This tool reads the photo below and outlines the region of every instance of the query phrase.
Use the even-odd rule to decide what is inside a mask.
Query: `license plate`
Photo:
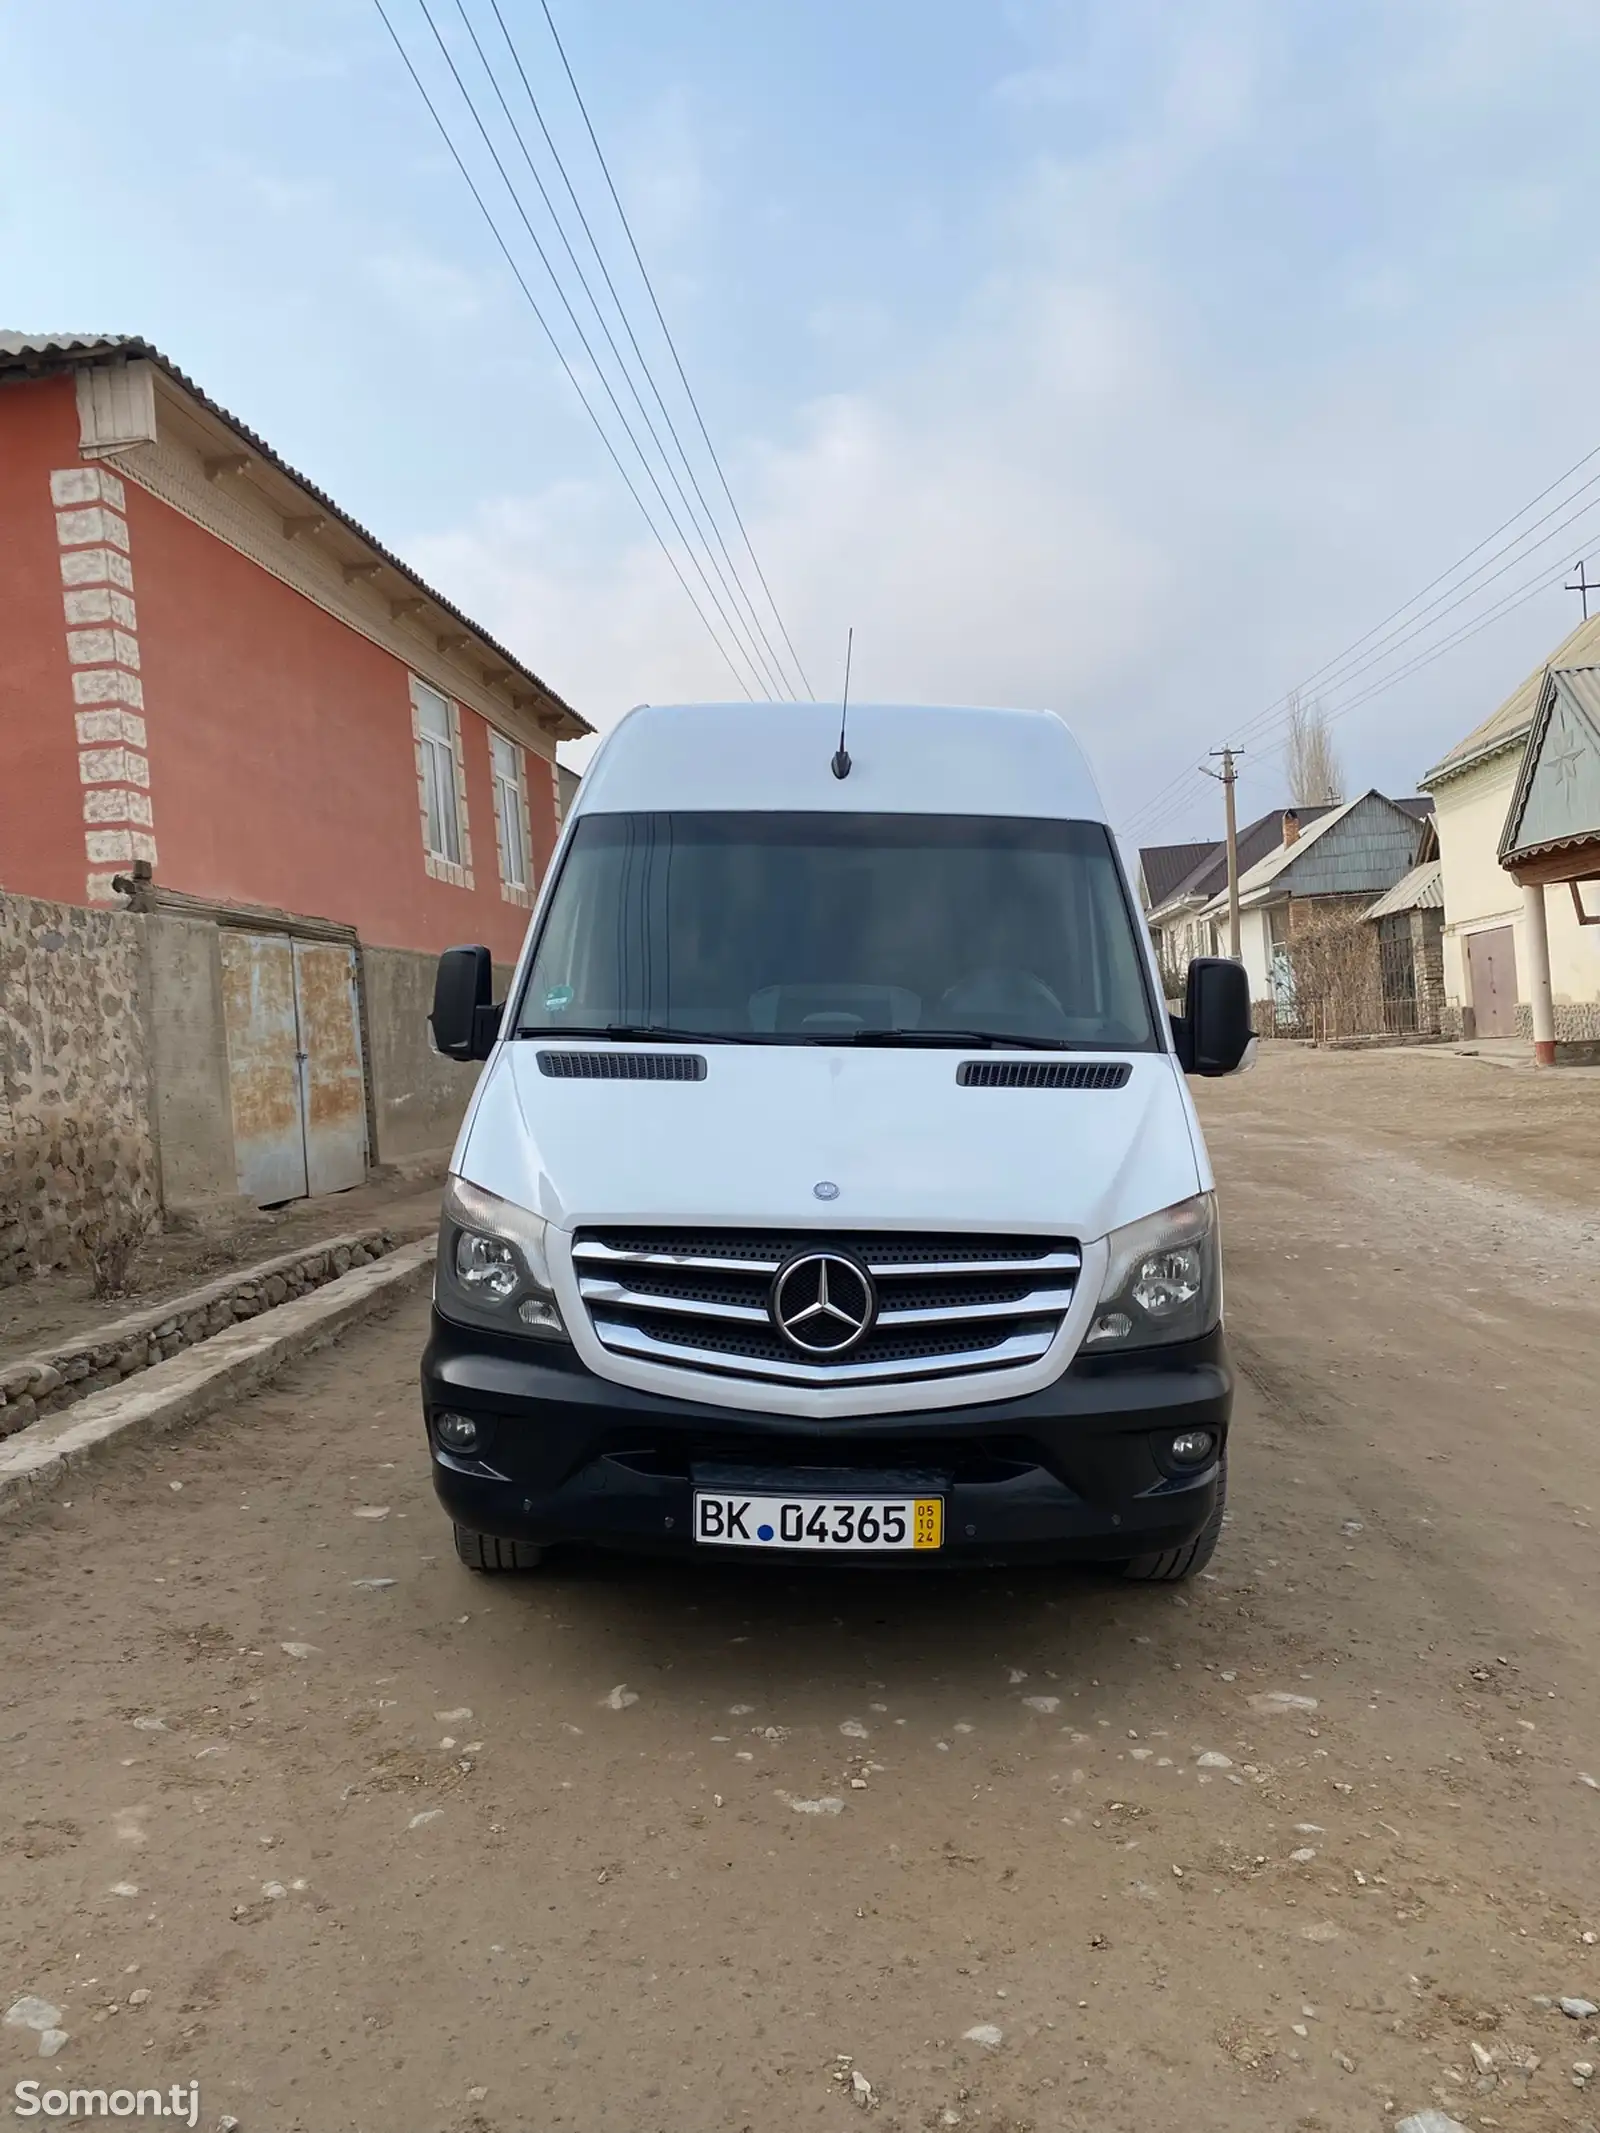
[[[840,1499],[748,1496],[718,1492],[695,1493],[695,1538],[699,1544],[773,1549],[889,1552],[935,1550],[942,1546],[943,1503],[941,1498]]]

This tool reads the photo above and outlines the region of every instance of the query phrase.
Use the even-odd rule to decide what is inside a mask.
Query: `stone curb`
[[[0,1520],[13,1515],[55,1490],[69,1474],[124,1439],[140,1439],[199,1420],[230,1399],[250,1393],[288,1365],[422,1285],[431,1268],[436,1241],[429,1236],[338,1277],[309,1294],[209,1338],[144,1371],[125,1385],[108,1388],[0,1442]]]

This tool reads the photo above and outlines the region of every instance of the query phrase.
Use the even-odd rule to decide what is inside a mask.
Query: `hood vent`
[[[609,1050],[541,1050],[536,1054],[539,1069],[546,1077],[607,1080],[697,1082],[707,1079],[707,1062],[703,1056],[684,1052],[648,1052]]]
[[[956,1079],[961,1086],[1087,1090],[1110,1090],[1123,1088],[1131,1077],[1131,1066],[1125,1062],[1047,1062],[1004,1059],[965,1061],[958,1067]]]

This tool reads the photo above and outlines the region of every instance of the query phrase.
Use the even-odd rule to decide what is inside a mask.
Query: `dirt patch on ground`
[[[888,2133],[1364,2133],[1431,2105],[1486,2133],[1584,2133],[1600,2125],[1596,2022],[1563,2015],[1560,1995],[1600,2000],[1600,1718],[1593,1693],[1597,1574],[1593,1279],[1573,1255],[1600,1176],[1600,1132],[1560,1087],[1451,1060],[1423,1070],[1355,1055],[1286,1055],[1201,1096],[1226,1201],[1232,1334],[1243,1363],[1231,1520],[1211,1576],[1178,1593],[1059,1575],[794,1574],[572,1559],[528,1580],[476,1581],[458,1567],[427,1483],[415,1394],[423,1306],[368,1329],[187,1438],[116,1457],[0,1544],[0,1993],[49,2001],[68,2040],[46,2061],[29,2032],[1,2031],[0,2081],[199,2081],[205,2115],[276,2133],[668,2133],[877,2124]],[[1496,1124],[1534,1136],[1540,1189],[1521,1185]],[[1501,1195],[1499,1231],[1470,1218],[1480,1192]]]

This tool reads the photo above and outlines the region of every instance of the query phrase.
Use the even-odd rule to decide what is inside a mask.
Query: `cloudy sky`
[[[849,624],[862,696],[1055,705],[1089,742],[1117,820],[1177,837],[1210,829],[1218,795],[1190,770],[1600,443],[1593,354],[1600,341],[1600,131],[1593,122],[1600,10],[1577,0],[671,0],[551,0],[556,20],[769,581],[818,694],[836,691]],[[497,634],[601,727],[638,699],[730,694],[733,682],[585,418],[367,0],[84,0],[0,11],[0,326],[142,333]],[[1579,618],[1575,597],[1553,586],[1337,722],[1347,783],[1404,790]],[[671,383],[536,0],[500,4],[665,390]],[[548,285],[454,94],[417,0],[385,1],[495,204],[540,303]],[[1391,658],[1391,668],[1520,586],[1600,550],[1598,509]],[[1247,814],[1283,798],[1271,729],[1245,760]],[[471,58],[456,0],[429,0],[465,74]],[[1389,668],[1323,690],[1336,711]],[[465,0],[493,53],[491,0]]]

